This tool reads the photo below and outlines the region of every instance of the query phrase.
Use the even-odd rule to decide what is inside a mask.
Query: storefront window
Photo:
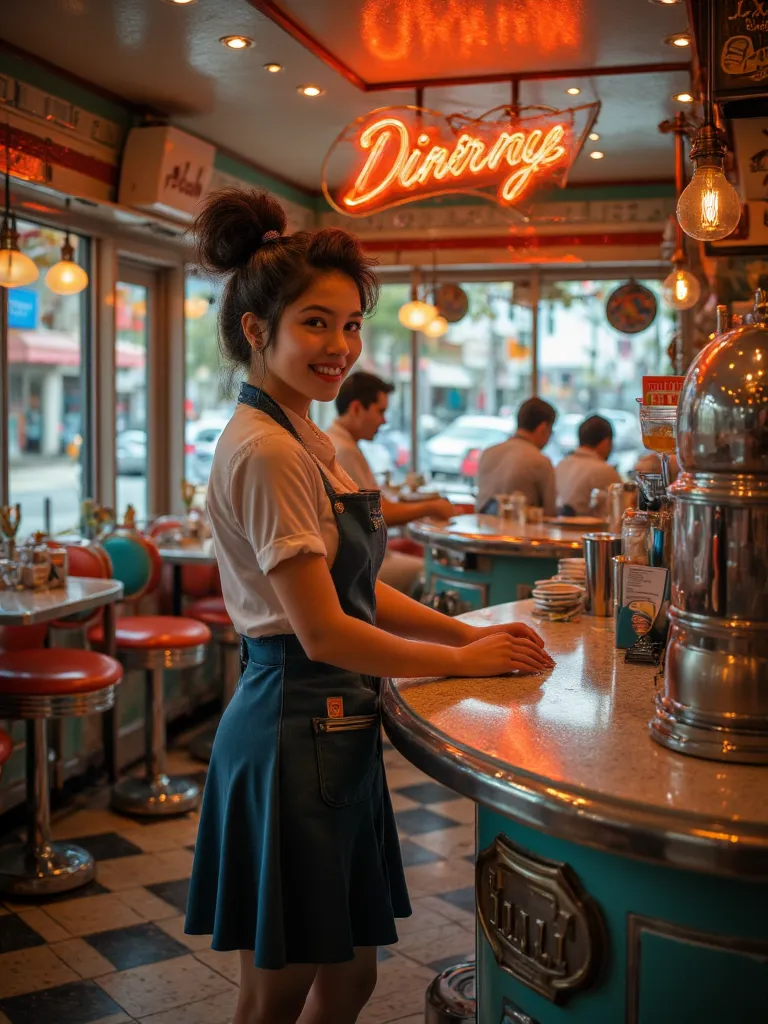
[[[614,451],[611,459],[624,474],[633,468],[642,451],[636,400],[641,394],[641,379],[643,374],[665,373],[667,360],[664,352],[673,323],[670,313],[661,306],[659,281],[641,281],[657,296],[659,310],[653,323],[644,331],[629,336],[618,332],[608,323],[605,313],[606,300],[624,280],[608,281],[552,281],[542,284],[539,318],[539,395],[558,409],[558,421],[547,453],[556,462],[576,446],[578,425],[588,414],[596,412],[611,420],[614,427]]]
[[[433,340],[420,334],[420,353],[417,377],[419,389],[419,470],[437,481],[451,484],[458,490],[473,490],[480,454],[484,449],[505,439],[514,430],[514,415],[521,401],[531,394],[532,352],[532,318],[529,286],[476,282],[461,285],[468,299],[468,311],[462,319],[451,325],[442,337]]]
[[[215,448],[222,431],[233,411],[239,375],[230,371],[223,363],[217,342],[217,314],[221,285],[194,273],[187,274],[185,296],[186,392],[185,401],[185,479],[200,487],[207,486]]]
[[[140,523],[148,519],[147,488],[147,356],[149,336],[149,308],[150,288],[146,285],[121,281],[117,285],[116,319],[116,492],[118,517],[122,519],[127,505],[133,505]]]
[[[22,519],[19,538],[46,527],[46,502],[49,498],[50,528],[55,533],[77,527],[82,493],[82,474],[84,415],[83,361],[84,305],[88,291],[73,295],[57,295],[45,285],[45,272],[59,260],[64,232],[19,220],[20,246],[36,263],[41,275],[30,285],[8,290],[8,445],[10,501],[21,505]],[[76,261],[83,262],[84,241],[70,234]]]

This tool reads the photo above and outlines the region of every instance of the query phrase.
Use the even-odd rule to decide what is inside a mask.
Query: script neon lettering
[[[545,135],[541,128],[515,132],[501,131],[495,141],[490,142],[467,133],[460,134],[450,149],[445,145],[435,144],[426,150],[432,141],[426,133],[420,134],[414,147],[407,125],[398,118],[388,117],[375,122],[366,128],[360,137],[359,145],[362,150],[369,151],[364,165],[351,188],[341,201],[349,209],[369,205],[389,191],[398,190],[412,191],[420,188],[428,193],[430,183],[438,184],[448,178],[465,179],[470,186],[473,178],[487,178],[489,173],[499,171],[503,164],[517,169],[501,181],[498,190],[499,200],[510,204],[522,195],[540,169],[550,167],[566,157],[565,129],[561,124],[553,125]]]

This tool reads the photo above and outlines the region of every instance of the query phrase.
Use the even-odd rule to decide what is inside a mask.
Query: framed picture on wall
[[[714,42],[715,62],[714,91],[716,102],[721,102],[765,96],[768,73],[768,9],[762,0],[715,0],[715,37]],[[706,25],[701,37],[706,35]]]

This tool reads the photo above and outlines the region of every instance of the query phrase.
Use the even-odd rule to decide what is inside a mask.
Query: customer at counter
[[[385,422],[389,395],[395,389],[393,385],[370,373],[362,371],[351,375],[342,384],[335,404],[339,415],[327,432],[334,445],[338,462],[360,489],[377,490],[379,486],[359,445],[359,440],[372,441]],[[379,576],[381,581],[406,594],[411,594],[424,571],[424,558],[388,548]],[[448,519],[455,514],[452,504],[443,499],[403,503],[389,501],[382,495],[381,504],[384,521],[389,527],[402,525],[424,517]]]
[[[598,415],[592,415],[582,422],[578,430],[579,447],[564,457],[555,468],[558,511],[565,515],[585,515],[589,512],[591,491],[596,488],[606,490],[612,484],[621,482],[621,477],[617,470],[607,463],[613,448],[613,427],[608,420]]]
[[[523,493],[529,506],[542,508],[546,516],[554,516],[556,511],[556,484],[554,467],[542,450],[550,440],[557,413],[551,405],[537,396],[524,401],[518,411],[517,432],[506,441],[487,449],[481,457],[478,469],[478,493],[475,506],[478,512],[488,512],[494,514],[497,510],[496,495],[517,492]]]

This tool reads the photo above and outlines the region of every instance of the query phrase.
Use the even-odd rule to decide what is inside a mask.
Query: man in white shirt
[[[359,371],[349,376],[341,386],[336,401],[338,417],[326,432],[334,445],[338,462],[361,489],[378,489],[378,484],[358,443],[362,440],[372,441],[380,427],[385,423],[389,395],[394,389],[393,385],[370,373]],[[426,516],[448,519],[454,514],[453,506],[444,499],[405,503],[391,502],[382,495],[382,511],[387,526],[399,526]],[[405,593],[411,593],[423,572],[423,558],[388,549],[379,577],[385,583]]]
[[[607,462],[613,448],[613,428],[608,420],[598,415],[594,415],[587,418],[580,426],[578,431],[579,447],[568,455],[556,466],[555,471],[559,509],[566,515],[585,515],[589,513],[591,492],[594,488],[607,489],[612,483],[621,483],[621,477],[617,470]]]
[[[555,516],[555,474],[551,461],[541,452],[550,439],[557,413],[551,405],[537,396],[524,402],[518,410],[518,430],[511,438],[483,451],[478,468],[478,493],[476,501],[476,511],[495,513],[497,509],[496,495],[518,492],[524,494],[529,506],[542,508],[546,516]]]

